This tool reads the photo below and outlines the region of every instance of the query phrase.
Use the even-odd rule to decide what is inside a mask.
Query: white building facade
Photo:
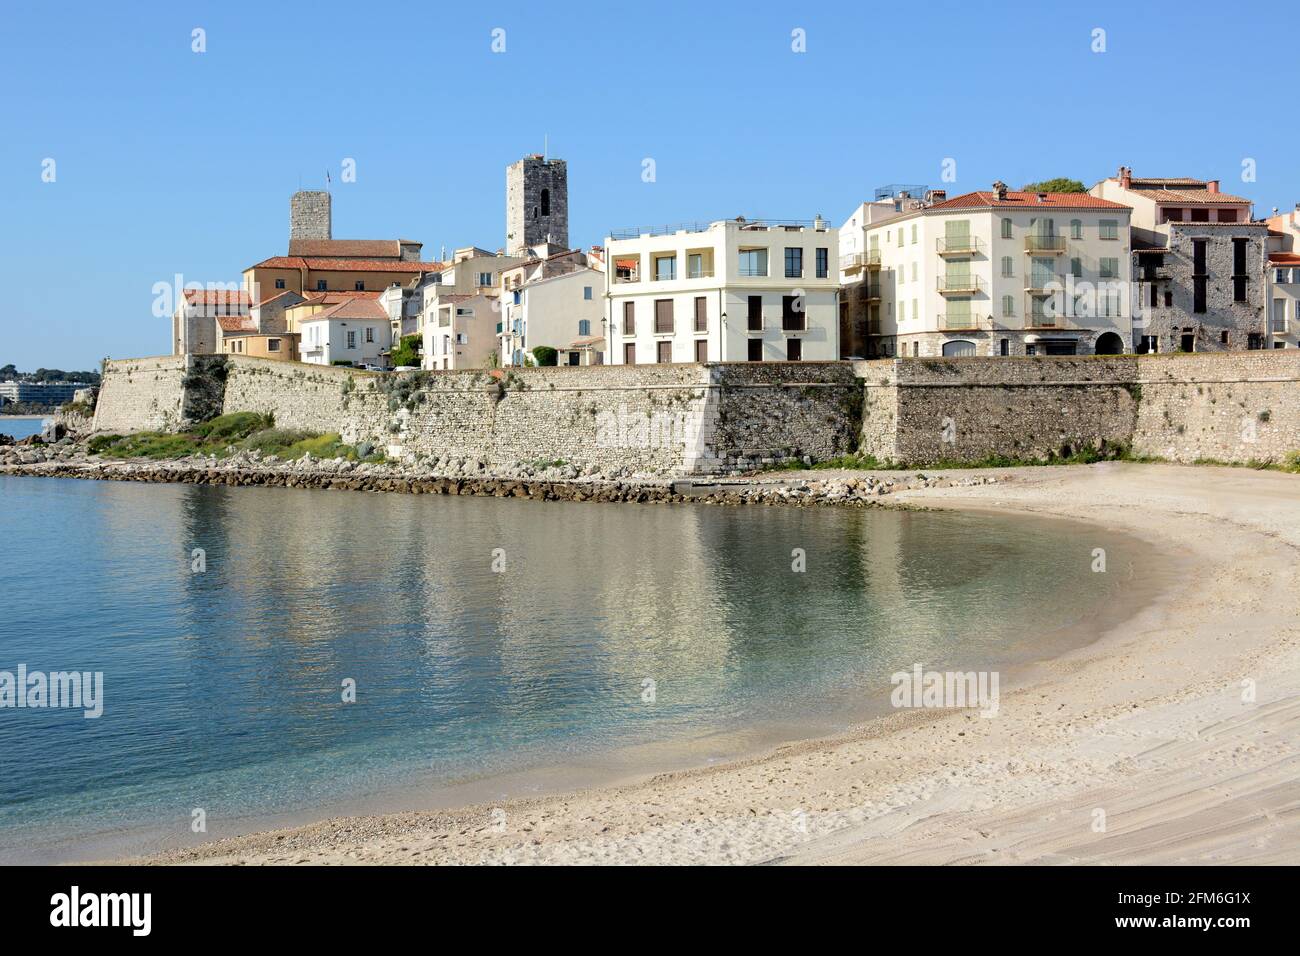
[[[351,300],[310,315],[299,322],[300,333],[299,354],[304,363],[325,365],[346,364],[354,366],[382,366],[391,345],[391,326],[388,314],[377,299],[366,298]]]
[[[647,232],[608,239],[606,281],[608,361],[612,364],[703,362],[834,360],[840,357],[838,327],[838,233],[825,222],[783,223],[736,219]]]
[[[521,366],[533,360],[532,349],[542,346],[556,348],[560,365],[604,364],[603,331],[605,276],[599,271],[585,267],[568,273],[530,281],[502,293],[498,350],[502,365]]]

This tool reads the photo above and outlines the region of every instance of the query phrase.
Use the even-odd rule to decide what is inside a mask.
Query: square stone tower
[[[549,159],[535,153],[509,166],[506,175],[506,251],[508,255],[521,255],[531,246],[547,241],[568,249],[567,194],[567,168],[565,160]]]
[[[325,191],[299,191],[291,197],[290,240],[305,239],[332,239],[331,204],[331,194]]]

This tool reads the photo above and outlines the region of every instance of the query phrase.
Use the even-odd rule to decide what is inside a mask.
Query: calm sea
[[[201,808],[213,837],[269,815],[300,813],[405,787],[429,787],[599,758],[605,752],[771,725],[838,721],[888,708],[889,674],[915,664],[998,670],[1084,641],[1096,616],[1129,588],[1140,545],[1090,528],[1042,520],[936,513],[747,507],[617,505],[0,477],[0,670],[103,672],[103,716],[87,720],[79,710],[0,708],[0,859],[73,857],[108,834],[148,833],[142,847],[194,842],[190,821]],[[1108,573],[1090,571],[1096,547],[1107,548]]]

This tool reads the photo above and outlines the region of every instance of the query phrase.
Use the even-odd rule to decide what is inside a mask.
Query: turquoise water
[[[33,848],[137,826],[188,840],[192,807],[222,821],[299,811],[415,783],[428,786],[574,760],[629,745],[685,740],[710,731],[849,714],[886,706],[889,674],[916,663],[992,670],[1046,654],[1128,588],[1135,544],[1069,524],[971,515],[766,507],[614,505],[0,477],[1,669],[103,671],[104,716],[90,721],[74,710],[0,709],[0,857],[32,856]],[[1090,573],[1093,547],[1108,548],[1109,573]],[[356,681],[356,703],[342,702],[343,681]],[[790,570],[796,547],[806,554],[806,572]],[[205,551],[206,571],[192,572],[194,548]],[[646,678],[655,680],[653,704],[643,699]]]
[[[0,434],[4,434],[17,439],[39,434],[42,430],[45,419],[39,418],[12,418],[0,417]]]

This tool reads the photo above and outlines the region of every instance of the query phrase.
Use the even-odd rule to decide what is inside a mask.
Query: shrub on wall
[[[532,349],[532,353],[536,360],[537,366],[556,366],[558,359],[558,353],[556,349],[548,346],[538,346]]]

